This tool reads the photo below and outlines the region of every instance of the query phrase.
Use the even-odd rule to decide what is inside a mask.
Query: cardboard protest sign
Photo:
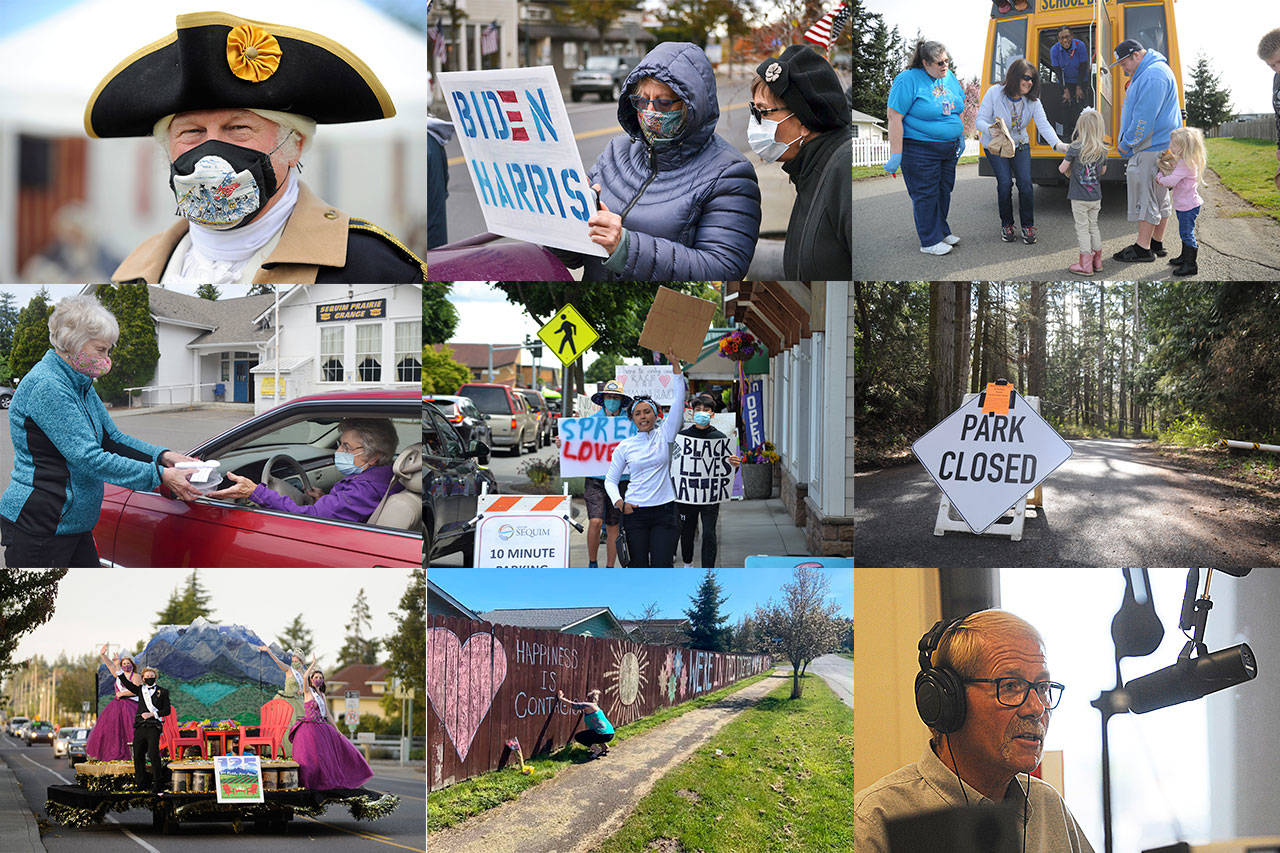
[[[673,460],[674,483],[677,502],[692,504],[709,504],[718,503],[731,497],[735,470],[727,458],[733,454],[732,440],[728,438],[696,438],[680,434],[676,441],[677,456]]]
[[[554,70],[549,66],[478,71],[442,72],[438,75],[487,228],[494,233],[538,244],[605,258],[609,253],[589,239],[587,221],[596,209],[596,200],[575,141]]]
[[[712,302],[683,294],[664,286],[660,288],[648,313],[639,341],[639,346],[664,354],[670,350],[683,361],[694,362],[701,353],[704,340],[714,318],[717,306]]]
[[[675,376],[670,365],[617,365],[615,369],[615,379],[621,383],[628,396],[649,395],[661,406],[671,406],[675,404],[674,383]]]
[[[560,477],[574,477],[579,476],[602,477],[607,473],[614,448],[623,440],[637,432],[633,423],[625,416],[598,418],[565,418],[560,420],[559,429],[561,442],[560,457]]]

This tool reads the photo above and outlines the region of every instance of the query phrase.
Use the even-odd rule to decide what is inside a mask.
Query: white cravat
[[[141,689],[142,698],[148,709],[157,720],[160,716],[152,700],[153,695],[158,688],[157,686],[151,686],[143,685]]]

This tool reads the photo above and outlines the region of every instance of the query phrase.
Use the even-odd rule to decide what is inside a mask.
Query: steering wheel
[[[293,500],[297,505],[310,505],[315,501],[305,492],[313,487],[306,472],[300,463],[288,454],[280,453],[272,456],[265,462],[259,481],[265,484],[268,488]],[[304,488],[300,490],[285,480],[274,476],[272,472],[278,463],[284,465],[300,478]]]

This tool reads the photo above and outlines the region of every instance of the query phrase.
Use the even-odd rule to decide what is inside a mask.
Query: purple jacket
[[[329,493],[308,506],[300,506],[289,498],[279,494],[262,484],[258,484],[249,498],[256,503],[280,511],[348,521],[366,522],[387,492],[387,488],[393,478],[391,465],[384,465],[370,468],[341,480],[334,484]],[[403,486],[397,482],[391,493],[403,490]]]

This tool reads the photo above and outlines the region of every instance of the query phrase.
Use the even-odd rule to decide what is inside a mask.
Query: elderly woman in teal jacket
[[[116,427],[93,388],[93,380],[111,370],[110,350],[120,335],[116,318],[92,296],[83,295],[60,300],[49,320],[51,350],[24,376],[11,401],[9,419],[15,465],[7,488],[0,499],[0,538],[8,567],[97,567],[100,560],[91,534],[99,516],[106,481],[135,490],[154,490],[163,482],[176,497],[189,501],[201,495],[188,481],[192,471],[171,467],[179,462],[196,460],[124,434]]]

